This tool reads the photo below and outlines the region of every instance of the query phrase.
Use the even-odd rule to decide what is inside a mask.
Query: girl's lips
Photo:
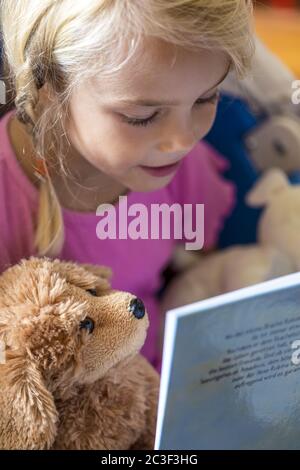
[[[140,166],[142,169],[153,176],[160,177],[166,176],[172,173],[177,170],[181,163],[181,160],[176,163],[171,165],[170,165],[158,167],[154,167]]]

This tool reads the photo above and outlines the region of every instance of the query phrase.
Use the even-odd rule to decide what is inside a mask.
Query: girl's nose
[[[161,143],[159,146],[159,150],[164,153],[173,153],[178,154],[176,153],[184,154],[188,153],[194,146],[196,142],[195,138],[192,139],[183,141],[182,139],[173,139],[176,141]]]
[[[160,151],[166,153],[183,154],[187,154],[195,145],[199,139],[197,137],[197,132],[192,129],[180,130],[177,129],[167,141],[160,143],[159,148]]]

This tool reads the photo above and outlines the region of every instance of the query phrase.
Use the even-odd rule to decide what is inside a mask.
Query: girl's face
[[[154,174],[145,167],[160,167],[173,164],[181,160],[209,131],[214,121],[218,97],[218,86],[224,79],[228,71],[228,60],[221,52],[203,51],[197,53],[181,49],[177,49],[177,58],[174,64],[174,48],[164,42],[152,39],[146,43],[144,49],[111,79],[102,80],[94,79],[80,85],[71,98],[70,107],[70,118],[67,127],[68,136],[74,150],[100,171],[132,191],[152,191],[163,187],[169,183],[176,173],[176,168],[163,175],[161,171]]]

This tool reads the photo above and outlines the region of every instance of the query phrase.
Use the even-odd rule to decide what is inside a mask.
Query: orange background
[[[257,35],[262,39],[264,43],[288,65],[296,75],[296,77],[300,79],[300,10],[292,9],[275,9],[268,7],[262,7],[255,10],[255,19]]]

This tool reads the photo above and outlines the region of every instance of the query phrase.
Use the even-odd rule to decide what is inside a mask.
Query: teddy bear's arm
[[[130,450],[153,450],[154,448],[156,426],[157,414],[158,399],[159,393],[159,386],[160,382],[159,375],[152,366],[148,363],[144,357],[140,356],[140,362],[145,382],[144,392],[147,399],[147,403],[146,416],[145,426],[141,433],[141,434],[137,441],[131,446]]]

